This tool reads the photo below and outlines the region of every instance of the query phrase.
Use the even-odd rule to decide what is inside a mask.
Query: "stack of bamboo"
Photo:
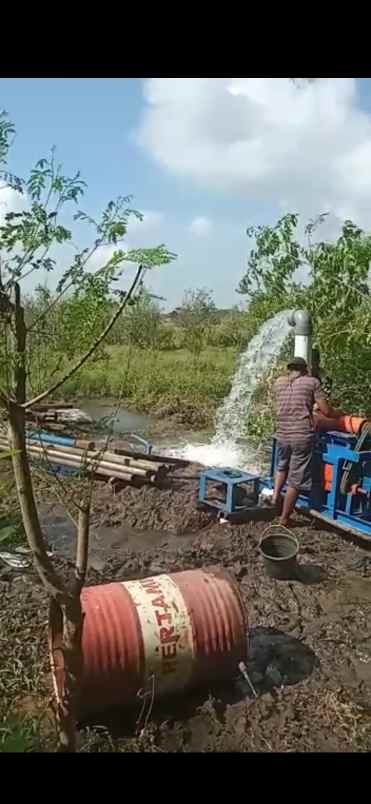
[[[26,419],[47,423],[57,422],[75,424],[92,424],[92,419],[85,412],[71,405],[60,403],[61,404],[38,405],[26,411]]]
[[[152,483],[168,472],[165,464],[152,461],[148,458],[134,458],[106,450],[90,449],[94,445],[90,442],[83,446],[80,441],[80,446],[69,446],[47,443],[33,439],[27,438],[26,443],[27,452],[31,458],[43,460],[47,464],[51,464],[70,467],[77,469],[85,469],[94,474],[128,482],[139,481]],[[0,451],[8,451],[10,447],[5,433],[0,433]]]

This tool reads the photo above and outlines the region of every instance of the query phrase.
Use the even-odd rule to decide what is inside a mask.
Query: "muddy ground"
[[[363,546],[347,541],[340,533],[318,529],[318,525],[296,516],[294,533],[300,542],[300,563],[305,569],[301,581],[275,581],[266,576],[258,548],[259,540],[268,522],[248,522],[244,524],[219,524],[209,512],[197,510],[197,481],[183,478],[195,473],[196,467],[176,472],[170,488],[124,488],[114,494],[107,485],[96,483],[88,583],[99,583],[114,579],[128,580],[148,575],[207,566],[223,566],[236,576],[247,608],[249,623],[249,676],[258,697],[254,696],[247,682],[236,677],[222,689],[211,686],[180,700],[155,702],[152,711],[118,712],[112,713],[81,729],[79,737],[81,751],[219,751],[340,752],[371,750],[371,554]],[[0,574],[0,629],[2,716],[26,715],[41,726],[37,730],[37,746],[42,750],[52,750],[54,737],[45,710],[50,687],[46,649],[46,598],[31,572],[16,576],[4,569]],[[43,526],[58,567],[68,573],[73,554],[74,528],[61,504],[44,500],[41,505]]]

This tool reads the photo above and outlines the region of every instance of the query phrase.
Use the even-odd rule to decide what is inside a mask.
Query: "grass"
[[[0,753],[30,753],[42,751],[44,746],[42,738],[40,735],[40,724],[39,720],[30,716],[24,717],[14,714],[6,720],[0,722]]]
[[[0,552],[25,543],[25,538],[16,490],[12,468],[9,460],[2,460],[0,463]]]
[[[197,359],[186,350],[158,351],[133,349],[129,347],[112,346],[107,349],[107,359],[89,363],[64,386],[63,392],[66,399],[75,399],[79,397],[120,397],[127,403],[138,411],[161,415],[181,414],[186,423],[193,425],[207,425],[212,421],[214,413],[222,399],[228,394],[237,359],[237,350],[230,348],[223,349],[210,347],[204,350]]]

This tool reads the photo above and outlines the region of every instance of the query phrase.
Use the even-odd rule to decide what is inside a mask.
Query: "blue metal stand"
[[[227,514],[232,514],[257,504],[259,491],[259,476],[226,467],[218,469],[209,469],[202,473],[200,477],[199,494],[199,503],[205,504]],[[208,496],[208,483],[224,484],[225,490],[225,498],[224,502]],[[238,493],[247,483],[251,489],[249,497],[252,501],[250,505],[238,505],[237,502]]]

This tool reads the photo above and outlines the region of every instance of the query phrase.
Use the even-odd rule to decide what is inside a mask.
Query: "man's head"
[[[306,362],[303,358],[299,357],[295,357],[287,364],[287,368],[290,373],[293,372],[304,375],[308,373],[308,367]]]

